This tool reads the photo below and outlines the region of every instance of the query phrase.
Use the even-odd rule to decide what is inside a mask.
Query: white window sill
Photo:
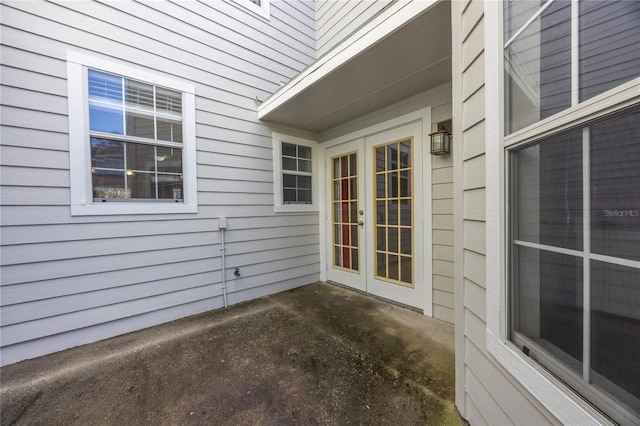
[[[120,215],[155,214],[176,214],[197,213],[199,207],[195,204],[173,203],[129,203],[124,202],[112,203],[102,203],[75,205],[71,205],[71,215],[76,216]]]
[[[274,213],[297,213],[301,212],[312,213],[319,213],[319,208],[313,204],[307,205],[301,205],[292,204],[288,205],[278,205],[274,206]]]

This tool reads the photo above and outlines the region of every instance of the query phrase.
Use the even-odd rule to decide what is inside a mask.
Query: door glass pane
[[[377,174],[376,177],[376,197],[379,198],[385,198],[385,190],[386,186],[385,181],[385,174]]]
[[[397,255],[392,255],[391,253],[388,257],[388,278],[392,280],[399,280],[399,259]]]
[[[638,137],[640,130],[640,108],[636,107],[630,111],[594,124],[590,128],[591,155],[591,246],[594,253],[640,261],[640,145]]]
[[[382,226],[377,226],[376,229],[377,244],[376,245],[378,251],[385,252],[387,251],[386,238],[386,228]]]
[[[591,378],[594,384],[622,402],[628,407],[635,407],[636,414],[640,414],[640,281],[640,269],[621,266],[592,260],[591,267],[591,365],[592,371]]]
[[[408,254],[408,255],[412,254],[412,232],[411,228],[401,228],[401,235],[400,252],[403,254]]]
[[[358,204],[358,179],[356,165],[356,154],[349,154],[332,159],[332,181],[331,186],[333,194],[331,198],[333,206],[333,238],[334,266],[351,271],[359,271],[360,262],[358,257],[360,252],[359,247],[360,236],[357,224]]]
[[[383,146],[375,148],[375,170],[376,186],[374,192],[376,199],[376,230],[377,240],[374,270],[376,277],[405,286],[413,287],[411,268],[413,264],[411,256],[412,226],[411,191],[412,180],[411,157],[412,140],[409,139],[397,142],[392,142]],[[401,251],[405,256],[398,256]],[[379,262],[387,262],[385,265]]]
[[[412,258],[407,256],[400,256],[401,268],[401,274],[400,278],[402,282],[408,283],[412,283]]]
[[[395,225],[399,224],[398,223],[398,201],[396,200],[389,200],[388,203],[388,224]]]

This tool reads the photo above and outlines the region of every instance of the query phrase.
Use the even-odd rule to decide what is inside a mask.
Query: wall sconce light
[[[451,147],[451,133],[452,123],[451,119],[446,121],[440,122],[437,125],[437,131],[429,135],[431,140],[431,155],[442,155],[450,153]]]

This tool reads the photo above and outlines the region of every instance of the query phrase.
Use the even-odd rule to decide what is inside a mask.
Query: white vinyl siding
[[[454,228],[459,231],[456,235],[454,254],[456,274],[455,289],[456,352],[459,356],[456,362],[456,404],[462,415],[471,424],[550,424],[558,422],[544,408],[498,364],[487,348],[487,330],[486,233],[486,216],[488,207],[485,203],[485,140],[485,102],[488,95],[485,91],[485,37],[484,2],[476,0],[452,3],[453,58],[452,63],[454,133],[453,137],[454,175]]]
[[[227,217],[227,282],[230,304],[319,280],[319,231],[317,214],[275,215],[273,199],[272,129],[257,120],[256,97],[263,100],[315,59],[314,7],[312,2],[273,2],[270,22],[226,2],[77,2],[63,3],[2,1],[1,51],[2,93],[1,119],[2,203],[1,363],[5,364],[105,338],[222,306],[219,217]],[[197,156],[198,213],[184,215],[166,214],[144,215],[70,216],[69,133],[67,105],[66,54],[69,49],[195,86],[195,128]],[[235,266],[241,269],[241,278],[233,276]]]
[[[329,0],[318,0],[316,4],[317,24],[316,28],[317,32],[317,58],[330,50],[346,38],[353,32],[379,13],[386,7],[394,1],[392,0],[379,0],[351,1]]]

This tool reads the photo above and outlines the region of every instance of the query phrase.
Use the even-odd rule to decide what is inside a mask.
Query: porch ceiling
[[[451,42],[450,5],[448,1],[420,1],[416,2],[396,2],[334,49],[326,54],[260,105],[258,111],[260,119],[278,123],[318,133],[436,86],[451,81]]]

